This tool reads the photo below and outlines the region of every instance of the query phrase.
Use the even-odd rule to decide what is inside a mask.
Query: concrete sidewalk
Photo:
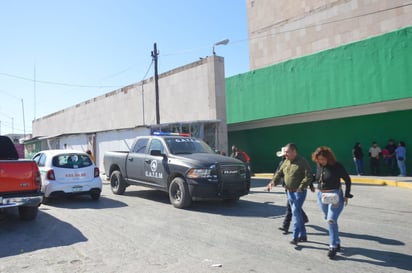
[[[407,188],[412,189],[412,177],[389,176],[361,176],[351,175],[350,178],[351,176],[352,183],[357,184],[357,183],[362,184],[370,184],[375,185],[390,186]],[[272,173],[257,173],[253,178],[271,179],[273,175]]]

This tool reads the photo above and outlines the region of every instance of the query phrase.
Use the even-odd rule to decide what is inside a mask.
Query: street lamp
[[[213,55],[216,55],[215,48],[215,46],[222,45],[227,45],[229,43],[229,39],[226,39],[215,43],[213,46]]]

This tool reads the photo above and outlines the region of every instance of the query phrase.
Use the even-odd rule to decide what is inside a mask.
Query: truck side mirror
[[[151,150],[150,153],[150,155],[155,156],[164,156],[164,154],[162,154],[160,150]]]

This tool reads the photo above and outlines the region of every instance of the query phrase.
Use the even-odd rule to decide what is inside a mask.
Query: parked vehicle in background
[[[217,154],[202,140],[191,137],[166,133],[159,133],[155,135],[138,137],[135,141],[130,152],[105,152],[104,157],[105,175],[110,178],[112,192],[116,194],[123,194],[129,185],[140,185],[168,192],[170,200],[173,206],[179,208],[189,207],[193,199],[206,199],[217,198],[227,200],[236,200],[249,193],[250,185],[250,175],[245,164],[240,160]]]
[[[19,160],[18,157],[17,151],[11,139],[5,136],[0,136],[0,214],[7,208],[18,207],[19,215],[22,220],[31,220],[35,219],[38,213],[38,208],[43,200],[43,194],[41,191],[41,181],[39,169],[33,160]]]
[[[100,176],[99,169],[93,162],[88,154],[82,151],[59,149],[61,150],[46,150],[38,152],[33,156],[33,160],[37,163],[42,177],[42,190],[44,193],[44,202],[48,202],[49,198],[73,195],[90,195],[92,199],[97,200],[100,198],[102,187],[102,182]]]

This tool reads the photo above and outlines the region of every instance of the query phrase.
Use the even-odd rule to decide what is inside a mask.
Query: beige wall
[[[226,107],[225,92],[224,58],[217,56],[212,56],[159,75],[159,86],[160,124],[180,122],[213,121],[221,121],[218,130],[217,148],[224,151],[227,147]],[[139,127],[139,126],[156,124],[155,89],[153,77],[147,80],[113,91],[44,117],[34,120],[32,124],[33,132],[33,137],[66,135],[84,133],[90,133]]]
[[[412,2],[407,0],[272,0],[246,0],[248,19],[248,24],[250,60],[250,69],[252,70],[264,67],[290,59],[310,54],[392,31],[403,27],[412,25]]]

